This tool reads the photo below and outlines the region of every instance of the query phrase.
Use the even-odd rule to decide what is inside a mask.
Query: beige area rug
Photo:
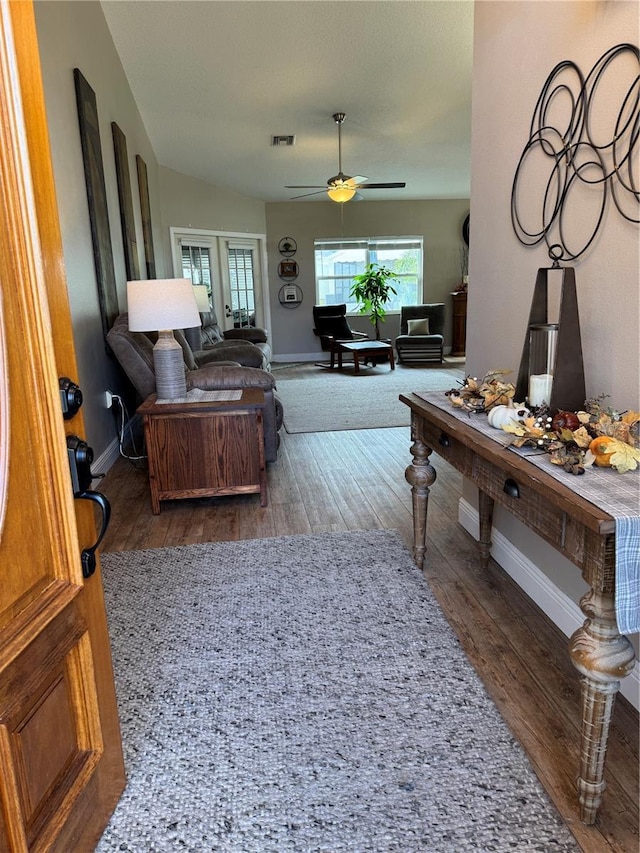
[[[386,363],[373,367],[362,367],[357,375],[350,364],[341,371],[332,370],[310,363],[276,367],[273,371],[277,384],[277,395],[283,403],[285,431],[289,433],[319,432],[404,426],[410,424],[410,411],[398,398],[400,393],[448,390],[458,386],[465,375],[464,362],[457,360],[451,363],[417,366],[397,365],[393,372]]]

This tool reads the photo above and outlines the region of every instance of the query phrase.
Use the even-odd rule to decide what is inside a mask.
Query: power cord
[[[112,394],[112,398],[113,402],[117,402],[120,415],[120,424],[118,429],[119,443],[119,452],[122,457],[132,462],[146,461],[148,455],[139,453],[136,446],[135,437],[131,426],[131,422],[125,402],[119,395]],[[128,427],[133,456],[125,451],[125,434]]]

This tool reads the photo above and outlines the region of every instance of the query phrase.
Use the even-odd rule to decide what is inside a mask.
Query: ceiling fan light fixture
[[[344,203],[349,201],[355,196],[357,188],[352,178],[345,180],[336,180],[331,183],[327,190],[327,193],[330,199],[338,203]]]

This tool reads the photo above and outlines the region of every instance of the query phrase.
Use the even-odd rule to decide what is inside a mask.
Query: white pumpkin
[[[499,429],[512,422],[523,423],[526,418],[530,416],[530,411],[524,406],[520,404],[515,404],[511,406],[505,405],[494,406],[488,413],[488,422],[490,426]]]

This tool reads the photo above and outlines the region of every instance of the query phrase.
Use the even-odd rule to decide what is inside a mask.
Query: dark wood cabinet
[[[451,356],[465,356],[466,352],[466,327],[467,305],[467,291],[452,293],[452,302],[453,306],[452,315],[452,343]]]
[[[137,409],[142,416],[147,450],[152,511],[159,515],[161,500],[222,495],[259,493],[261,506],[267,505],[267,491],[263,425],[264,393],[261,389],[250,388],[242,390],[238,400],[218,399],[223,392],[189,392],[186,400],[158,403],[154,394]],[[235,394],[231,390],[226,396]]]

